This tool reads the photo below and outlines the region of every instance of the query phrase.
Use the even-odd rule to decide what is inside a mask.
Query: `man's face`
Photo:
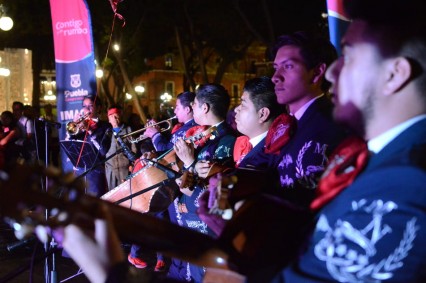
[[[187,112],[188,108],[187,108],[180,103],[182,102],[178,99],[177,98],[175,107],[174,112],[177,118],[178,122],[183,123],[185,123],[187,118]]]
[[[366,32],[367,26],[363,21],[354,21],[348,29],[346,34],[342,40],[343,48],[341,57],[331,65],[326,74],[326,78],[332,83],[331,92],[333,94],[335,103],[334,116],[336,121],[347,124],[356,130],[363,132],[364,125],[374,117],[374,111],[377,94],[380,90],[379,87],[385,79],[383,73],[383,61],[380,56],[372,38],[367,38]]]
[[[275,85],[275,90],[277,97],[278,103],[283,105],[286,104],[289,106],[291,111],[297,110],[312,98],[310,96],[312,86],[313,70],[308,70],[300,53],[300,48],[295,46],[288,45],[280,48],[277,53],[274,62],[274,67],[275,71],[272,80]]]
[[[13,109],[13,114],[15,118],[15,119],[19,119],[23,114],[23,109],[18,105],[14,105],[12,111]]]
[[[120,115],[117,113],[115,113],[108,116],[109,123],[113,126],[111,127],[116,128],[120,126],[121,121],[120,119]]]
[[[194,120],[197,124],[202,125],[204,125],[204,115],[202,111],[202,104],[197,100],[199,99],[195,98],[193,103],[192,105]]]
[[[244,90],[241,100],[241,104],[239,105],[235,109],[236,114],[235,119],[237,126],[237,130],[241,133],[248,136],[250,139],[258,135],[253,133],[256,127],[259,122],[258,112],[256,110],[255,106],[252,101],[249,93]]]

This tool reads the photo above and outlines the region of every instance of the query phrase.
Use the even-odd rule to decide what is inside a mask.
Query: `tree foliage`
[[[254,41],[261,42],[270,48],[277,35],[298,30],[316,30],[323,33],[324,22],[320,14],[325,11],[325,1],[311,0],[298,1],[294,0],[124,0],[119,3],[117,12],[125,18],[125,24],[114,16],[109,0],[86,0],[91,14],[96,58],[99,65],[109,71],[103,80],[104,90],[110,105],[123,100],[125,81],[122,70],[119,66],[124,67],[129,80],[150,69],[149,59],[169,53],[179,55],[185,64],[185,89],[195,88],[194,75],[199,71],[206,83],[208,79],[206,73],[213,71],[205,66],[214,66],[215,75],[214,82],[220,83],[223,74],[231,63],[244,57],[247,47]],[[8,14],[14,19],[15,25],[12,32],[0,33],[1,47],[27,48],[33,50],[33,64],[36,72],[42,69],[54,69],[53,41],[49,1],[5,0],[1,3],[8,8]],[[118,43],[121,48],[119,57],[112,55],[111,43]],[[113,80],[115,88],[111,90],[109,80]]]

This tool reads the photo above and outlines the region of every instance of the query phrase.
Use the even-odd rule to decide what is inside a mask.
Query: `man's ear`
[[[201,107],[201,108],[203,112],[204,113],[208,113],[210,109],[210,107],[208,103],[203,103]]]
[[[186,114],[187,114],[191,113],[192,109],[190,106],[185,106],[184,111],[185,109]]]
[[[258,112],[259,122],[263,123],[264,122],[268,121],[268,120],[270,116],[270,109],[266,107],[261,108]]]
[[[398,58],[391,60],[386,67],[386,73],[384,90],[383,91],[385,95],[390,95],[397,92],[405,86],[410,80],[413,75],[413,67],[408,59],[404,57],[398,57]]]
[[[313,68],[315,69],[312,70],[314,71],[312,81],[312,83],[316,83],[314,84],[321,82],[324,77],[326,70],[326,64],[324,63],[322,63]]]

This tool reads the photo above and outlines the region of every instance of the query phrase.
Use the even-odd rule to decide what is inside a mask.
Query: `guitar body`
[[[163,182],[168,179],[167,174],[154,166],[148,165],[143,167],[141,162],[136,161],[134,169],[136,173],[133,173],[130,179],[124,182],[101,197],[103,199],[114,203],[118,201],[120,205],[142,213],[165,211],[175,198],[179,189],[175,181]],[[179,171],[179,163],[181,163],[177,158],[173,150],[162,158],[157,162],[176,171]],[[141,191],[154,186],[153,188],[128,200],[121,202],[121,200]]]

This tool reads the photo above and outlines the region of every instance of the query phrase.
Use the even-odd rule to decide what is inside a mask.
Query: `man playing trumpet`
[[[196,125],[196,124],[193,118],[193,111],[191,105],[195,97],[194,93],[188,91],[179,94],[176,100],[176,104],[174,112],[179,123],[173,128],[171,134],[173,135],[169,138],[159,130],[158,127],[148,127],[145,132],[144,135],[145,136],[152,139],[152,143],[158,153],[164,151],[171,149],[179,137],[180,138],[184,137],[187,130]],[[148,122],[148,126],[151,124],[156,123],[156,121],[152,120]]]

